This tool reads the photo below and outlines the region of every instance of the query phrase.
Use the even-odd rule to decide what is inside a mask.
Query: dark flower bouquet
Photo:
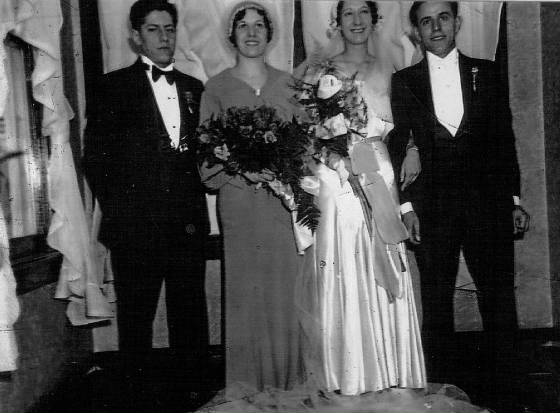
[[[274,176],[275,180],[264,186],[289,203],[291,208],[298,211],[298,222],[314,230],[313,218],[314,210],[305,199],[307,194],[300,188],[300,180],[307,174],[306,165],[312,142],[310,124],[294,119],[287,121],[281,119],[274,108],[267,106],[261,106],[254,109],[246,107],[233,107],[218,115],[203,122],[196,131],[196,143],[199,160],[211,167],[219,163],[223,165],[227,173],[236,174],[265,172]]]
[[[232,174],[248,172],[258,172],[275,167],[277,140],[281,132],[282,121],[277,118],[275,110],[269,107],[263,106],[253,110],[247,107],[235,108],[230,108],[225,112],[204,122],[197,130],[198,146],[198,153],[202,160],[206,161],[210,167],[218,163],[223,164],[227,171]],[[222,148],[222,154],[217,157],[214,152],[216,148]]]
[[[303,106],[313,126],[313,141],[316,152],[320,152],[324,148],[331,152],[337,153],[341,156],[347,156],[348,144],[352,134],[363,135],[367,126],[367,105],[359,92],[355,77],[347,77],[330,61],[323,61],[309,66],[302,77],[294,82],[295,98],[298,103]]]

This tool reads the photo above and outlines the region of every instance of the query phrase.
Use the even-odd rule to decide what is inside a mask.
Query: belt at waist
[[[375,136],[371,137],[368,137],[363,139],[363,142],[369,143],[378,142],[382,142],[383,140],[384,139],[380,136]]]

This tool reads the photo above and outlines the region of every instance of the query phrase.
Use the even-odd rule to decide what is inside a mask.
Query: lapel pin
[[[187,103],[187,107],[189,111],[189,113],[193,114],[194,113],[193,108],[194,100],[193,95],[191,91],[185,91],[183,95]]]
[[[477,90],[477,87],[476,78],[479,70],[477,66],[473,66],[471,70],[472,76],[472,87],[474,92],[478,91]]]
[[[181,153],[185,152],[189,150],[188,140],[188,136],[185,135],[179,139],[178,151]]]

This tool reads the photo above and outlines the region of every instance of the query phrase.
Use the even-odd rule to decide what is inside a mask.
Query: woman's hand
[[[219,147],[214,148],[214,155],[219,159],[223,161],[227,161],[229,158],[231,154],[228,149],[227,144],[224,143],[222,146],[217,146]]]
[[[293,190],[289,184],[284,184],[275,178],[273,181],[268,182],[268,186],[271,188],[275,195],[279,197],[286,208],[292,211],[296,209],[296,207]]]
[[[416,180],[421,171],[421,164],[420,159],[419,152],[416,148],[411,148],[407,150],[406,156],[401,166],[400,176],[401,188],[403,191],[411,184]]]
[[[327,148],[323,147],[321,151],[321,158],[326,166],[336,171],[339,176],[341,184],[342,186],[348,180],[349,176],[352,172],[351,162],[348,157],[344,157],[338,153],[333,151],[328,150]]]
[[[242,177],[243,176],[249,181],[253,183],[268,183],[274,180],[275,178],[275,174],[271,171],[266,169],[260,172],[246,172],[242,173]]]

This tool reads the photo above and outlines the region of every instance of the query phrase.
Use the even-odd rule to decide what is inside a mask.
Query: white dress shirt
[[[151,71],[154,64],[150,59],[141,54],[142,61],[150,66],[150,70],[145,71],[152,88],[153,92],[166,129],[170,137],[172,146],[176,149],[179,144],[181,119],[177,88],[175,83],[170,85],[164,76],[161,76],[156,83],[152,79]],[[171,64],[164,68],[159,69],[163,71],[173,71],[173,64]]]
[[[445,57],[441,58],[429,52],[426,53],[429,68],[430,80],[432,94],[435,114],[439,122],[450,132],[452,136],[456,135],[464,113],[463,98],[459,66],[458,52],[456,47]]]

